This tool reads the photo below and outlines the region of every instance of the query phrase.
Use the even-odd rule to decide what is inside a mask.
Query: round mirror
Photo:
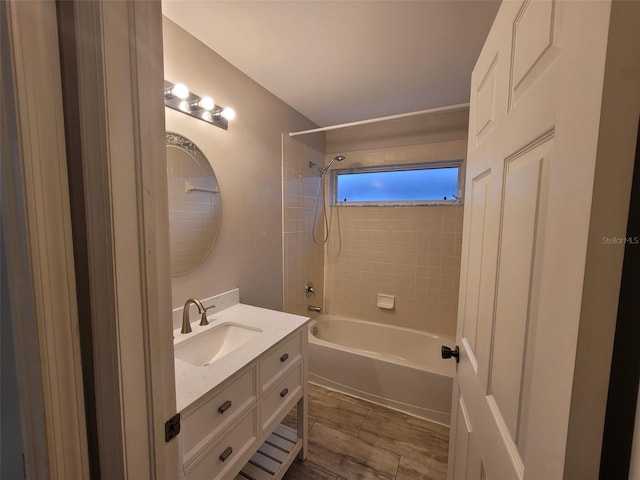
[[[218,235],[221,221],[221,199],[218,183],[210,163],[202,152],[192,141],[181,135],[171,132],[166,132],[170,237],[171,275],[176,276],[189,272],[202,263],[212,249]]]

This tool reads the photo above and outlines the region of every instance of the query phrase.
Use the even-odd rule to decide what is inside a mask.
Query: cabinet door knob
[[[283,398],[287,396],[289,392],[288,388],[284,388],[280,393],[280,396]]]
[[[228,409],[232,406],[232,402],[230,400],[226,400],[218,409],[218,411],[221,415],[222,414]]]
[[[220,454],[219,459],[223,462],[232,454],[233,450],[231,446],[229,446]]]
[[[280,361],[283,362],[287,361],[289,357],[289,354],[288,353],[284,353],[280,358]]]

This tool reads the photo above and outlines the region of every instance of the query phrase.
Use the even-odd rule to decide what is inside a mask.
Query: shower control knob
[[[457,345],[453,350],[449,347],[443,345],[441,348],[441,355],[443,359],[448,359],[454,357],[457,364],[459,361],[459,348]]]

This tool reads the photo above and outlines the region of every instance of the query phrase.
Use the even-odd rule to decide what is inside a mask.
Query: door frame
[[[85,219],[78,222],[85,228],[89,290],[98,453],[102,478],[176,478],[178,474],[178,448],[176,440],[165,442],[165,422],[176,413],[173,348],[166,167],[166,156],[163,93],[162,17],[160,1],[90,2],[75,0],[64,5],[73,12],[72,28],[65,33],[72,38],[77,96],[74,107],[78,125],[69,141],[77,146],[78,156],[69,160],[82,171],[80,190],[84,192]]]
[[[9,1],[0,3],[2,64],[1,111],[2,135],[2,232],[6,255],[9,298],[3,300],[8,303],[12,325],[22,424],[25,478],[88,478],[88,464],[77,310],[62,108],[55,3],[44,1],[25,2]]]
[[[74,131],[67,130],[67,141],[80,146],[80,156],[68,158],[70,167],[81,165],[86,221],[71,221],[56,12],[57,2],[9,0],[0,6],[8,17],[13,79],[2,68],[3,92],[15,84],[15,109],[2,107],[3,141],[6,123],[16,122],[15,157],[13,179],[23,172],[23,182],[13,185],[2,176],[4,226],[12,219],[25,228],[3,228],[10,258],[20,259],[20,265],[9,265],[10,285],[29,287],[21,293],[14,289],[11,299],[19,315],[14,318],[17,356],[25,430],[25,457],[28,478],[89,478],[89,474],[74,263],[72,228],[85,228],[87,256],[80,269],[89,273],[90,317],[92,336],[96,436],[90,439],[100,453],[100,478],[177,478],[178,441],[165,442],[164,423],[176,412],[173,358],[166,177],[166,169],[156,166],[165,163],[161,5],[159,1],[86,2],[73,0],[74,27],[70,33],[75,44],[77,113],[80,123]],[[24,195],[25,214],[7,218],[4,199],[10,194],[19,203]],[[23,292],[33,290],[33,302]]]
[[[630,468],[634,442],[634,425],[636,425],[636,412],[640,374],[640,326],[637,321],[640,316],[640,299],[637,295],[637,286],[640,282],[640,126],[638,131],[631,197],[626,238],[616,240],[625,243],[624,259],[617,319],[603,437],[602,456],[600,466],[600,478],[629,478]]]
[[[573,478],[598,478],[603,448],[606,411],[610,383],[615,334],[621,290],[625,244],[609,244],[604,237],[624,238],[627,233],[640,111],[640,95],[637,72],[640,55],[640,31],[637,27],[640,20],[640,3],[613,0],[611,4],[608,33],[595,173],[581,309],[572,392],[565,464],[565,476]]]

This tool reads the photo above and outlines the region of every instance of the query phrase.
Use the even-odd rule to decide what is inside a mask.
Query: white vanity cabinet
[[[261,433],[270,433],[303,395],[304,391],[304,368],[306,364],[303,353],[306,328],[296,332],[273,347],[260,358],[259,369],[261,403],[260,410]]]
[[[178,437],[181,462],[181,480],[227,480],[253,478],[259,480],[280,479],[297,455],[301,457],[306,455],[307,432],[306,423],[306,353],[307,331],[305,323],[211,390],[181,411],[181,431]],[[298,429],[294,430],[279,424],[289,411],[297,405],[298,409]],[[247,477],[240,475],[241,470],[246,473]]]
[[[257,425],[257,366],[254,362],[241,371],[235,374],[221,385],[207,394],[181,413],[181,431],[178,437],[184,477],[188,479],[223,479],[229,471],[234,470],[238,461],[253,451],[258,436]]]

